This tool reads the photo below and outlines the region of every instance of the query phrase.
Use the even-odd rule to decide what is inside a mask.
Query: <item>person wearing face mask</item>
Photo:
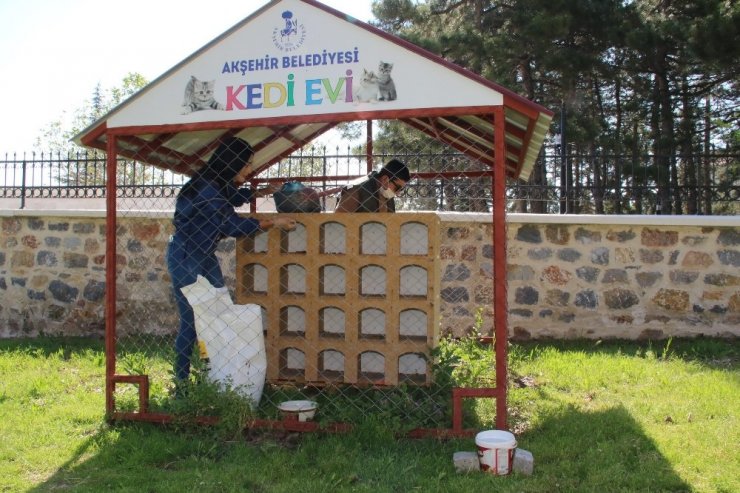
[[[295,220],[287,218],[265,219],[261,220],[239,216],[234,210],[254,197],[261,197],[273,192],[280,186],[272,186],[257,190],[241,188],[248,176],[254,152],[250,144],[239,138],[231,137],[224,140],[212,155],[209,160],[181,189],[177,197],[173,223],[175,231],[169,242],[167,253],[167,264],[180,317],[180,324],[175,343],[175,362],[174,369],[176,386],[188,378],[190,371],[190,362],[196,338],[194,312],[180,288],[196,282],[198,275],[202,275],[215,287],[224,287],[224,279],[215,251],[220,240],[226,237],[241,237],[276,227],[287,230],[295,228]]]
[[[406,165],[398,159],[393,159],[377,172],[373,172],[360,182],[356,184],[351,184],[343,188],[334,212],[395,212],[395,203],[394,199],[410,179],[410,173]]]

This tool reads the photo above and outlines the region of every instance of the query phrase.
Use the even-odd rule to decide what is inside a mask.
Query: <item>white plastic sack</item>
[[[267,366],[263,330],[261,307],[255,304],[234,305],[226,287],[214,288],[207,279],[199,275],[195,283],[181,288],[194,311],[195,327],[199,342],[204,343],[210,364],[208,375],[210,380],[222,384],[229,382],[236,391],[251,399],[255,407],[259,403],[264,387]]]

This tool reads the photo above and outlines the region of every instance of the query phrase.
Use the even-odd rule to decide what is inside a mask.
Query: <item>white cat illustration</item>
[[[378,100],[379,86],[378,79],[374,72],[363,68],[363,74],[358,84],[353,86],[354,99],[355,105],[362,103],[376,103]]]

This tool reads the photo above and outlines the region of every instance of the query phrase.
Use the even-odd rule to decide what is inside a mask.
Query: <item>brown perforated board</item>
[[[274,229],[237,241],[236,268],[236,302],[240,304],[254,303],[263,307],[268,366],[267,381],[319,384],[333,383],[395,385],[401,382],[431,383],[429,350],[438,340],[439,254],[439,219],[434,213],[355,214],[311,213],[307,214],[280,214],[297,220],[298,226],[292,233]],[[254,214],[255,219],[272,218],[276,214]]]

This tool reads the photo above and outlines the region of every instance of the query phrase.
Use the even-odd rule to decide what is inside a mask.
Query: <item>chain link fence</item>
[[[573,151],[565,155],[557,145],[544,146],[529,181],[511,180],[507,185],[508,212],[599,214],[660,214],[665,210],[660,203],[660,189],[654,163],[658,157],[651,154],[627,155],[603,155]],[[49,200],[78,199],[74,207],[104,208],[105,186],[105,156],[96,152],[70,154],[34,152],[19,154],[6,154],[0,158],[0,206],[10,209],[42,206]],[[376,164],[397,157],[407,162],[417,177],[399,198],[399,209],[449,211],[487,211],[491,208],[490,187],[471,170],[484,171],[480,165],[457,150],[424,143],[404,146],[401,151],[382,144],[374,146],[372,158]],[[679,181],[668,183],[668,195],[674,202],[673,213],[716,215],[740,213],[740,156],[721,150],[713,150],[708,154],[685,156],[677,163]],[[265,176],[302,180],[323,192],[334,190],[346,180],[336,179],[337,173],[347,176],[361,176],[368,172],[364,144],[349,145],[343,141],[324,140],[304,148],[279,163]],[[119,159],[118,197],[172,200],[157,204],[170,209],[186,176],[128,160]],[[432,179],[436,170],[446,168],[468,172],[453,179]],[[685,163],[693,163],[689,170]]]
[[[456,413],[453,388],[465,387],[494,390],[496,364],[492,344],[479,344],[479,336],[494,333],[481,316],[463,340],[448,339],[439,334],[440,256],[441,227],[436,211],[491,213],[493,207],[491,165],[467,158],[458,147],[435,144],[412,131],[403,140],[377,139],[369,151],[363,126],[352,137],[335,130],[251,178],[246,188],[257,190],[286,181],[298,181],[317,193],[311,196],[324,213],[276,213],[274,197],[246,197],[228,187],[238,164],[221,164],[232,173],[223,181],[211,174],[209,187],[202,183],[178,208],[179,226],[156,227],[153,220],[172,213],[188,176],[121,159],[117,172],[116,287],[115,316],[119,330],[109,348],[113,355],[113,407],[120,417],[166,421],[190,417],[197,420],[237,418],[253,426],[284,427],[287,419],[292,429],[340,429],[374,418],[400,430],[447,429]],[[565,191],[560,180],[560,155],[542,152],[533,172],[540,182],[511,183],[507,190],[508,211],[558,212],[564,199],[574,199],[583,212],[594,212],[595,204],[609,202],[609,209],[634,212],[638,201],[646,213],[656,184],[625,179],[619,185],[584,181]],[[31,160],[5,157],[2,197],[6,199],[47,198],[82,197],[95,200],[105,198],[105,159],[92,154],[69,159],[32,156]],[[393,159],[404,162],[412,175],[410,181],[393,175],[376,187],[393,193],[396,215],[373,194],[372,213],[332,214],[344,187],[361,188],[368,175]],[[464,428],[491,427],[496,419],[494,399],[465,400]],[[736,208],[737,186],[704,186],[715,202]],[[196,281],[198,273],[208,281],[207,289],[185,304],[178,289]],[[185,305],[194,308],[193,328],[182,328]],[[295,228],[282,229],[273,223],[278,217],[295,219]],[[167,146],[159,140],[139,153],[165,152]],[[164,293],[152,278],[165,278],[176,286]],[[235,134],[258,147],[259,140],[246,129]],[[203,163],[215,158],[213,147],[200,154]],[[716,162],[719,168],[737,159],[726,155]],[[598,161],[582,158],[583,172]],[[177,259],[172,244],[179,235],[181,241]],[[189,372],[178,368],[178,359],[189,363]],[[234,206],[239,218],[229,215]]]
[[[376,418],[401,431],[450,429],[454,411],[452,390],[456,387],[492,387],[495,378],[493,346],[489,342],[478,346],[475,361],[466,361],[459,351],[460,341],[443,337],[439,330],[441,226],[436,210],[491,211],[491,171],[448,148],[425,154],[412,147],[376,148],[368,156],[363,133],[351,141],[333,131],[312,147],[283,160],[255,176],[239,192],[230,185],[244,160],[231,163],[231,155],[245,157],[244,151],[213,150],[200,156],[214,172],[201,171],[184,187],[180,177],[172,175],[178,186],[162,187],[180,193],[177,203],[169,192],[156,197],[128,193],[118,187],[116,245],[116,318],[119,329],[115,343],[114,409],[119,417],[168,421],[185,416],[226,418],[243,408],[247,426],[338,430]],[[304,184],[297,194],[315,213],[275,212],[275,196],[249,196],[242,191],[279,187],[284,181]],[[492,426],[496,418],[494,399],[467,400],[464,427]],[[344,191],[363,189],[358,213],[332,213]],[[367,175],[380,169],[393,158],[404,162],[411,174]],[[175,207],[173,226],[158,229],[149,223]],[[161,293],[147,277],[160,275],[170,280],[174,289]],[[492,334],[492,327],[483,327],[482,316],[478,325],[470,328],[469,337],[477,346],[480,334]],[[249,128],[236,136],[250,141]],[[287,218],[296,221],[283,227],[276,223]],[[128,252],[136,252],[136,266]],[[326,149],[348,149],[329,154]]]

